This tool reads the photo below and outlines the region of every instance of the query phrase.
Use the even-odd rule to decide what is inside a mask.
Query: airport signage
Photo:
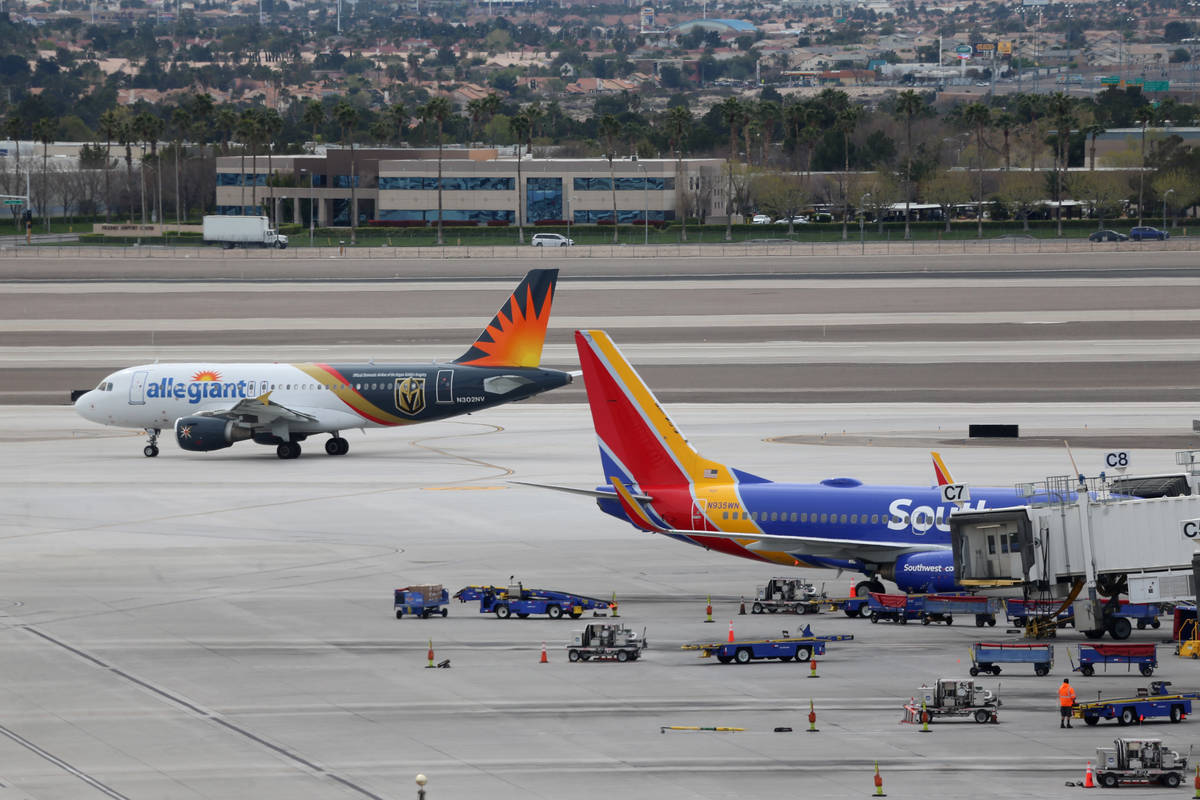
[[[1022,6],[1029,7],[1041,7],[1049,5],[1049,0],[1022,0]]]
[[[997,52],[1002,55],[1011,55],[1013,51],[1013,43],[1010,41],[999,41],[997,44]]]
[[[962,503],[970,500],[969,487],[965,484],[947,484],[940,487],[943,503]]]
[[[1130,464],[1131,457],[1128,451],[1113,451],[1105,454],[1104,459],[1104,463],[1107,468],[1122,470],[1127,468]]]
[[[1144,91],[1151,92],[1164,92],[1169,90],[1169,81],[1146,81],[1144,84]]]
[[[1181,521],[1181,531],[1185,540],[1197,541],[1200,536],[1200,519],[1191,519]]]
[[[4,199],[4,205],[9,206],[19,206],[25,204],[23,199]]]
[[[1115,76],[1101,76],[1100,81],[1101,85],[1110,86],[1118,86],[1121,82],[1121,77],[1113,75]]]

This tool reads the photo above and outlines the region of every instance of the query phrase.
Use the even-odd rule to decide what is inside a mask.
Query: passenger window
[[[725,520],[729,519],[729,512],[727,511],[723,511],[722,515],[722,519],[726,519]]]
[[[771,512],[770,515],[770,520],[773,521],[778,521],[778,513],[776,512]]]
[[[798,517],[797,512],[791,512],[790,517],[790,521],[792,522],[796,522]]]
[[[800,516],[800,521],[803,522],[807,522],[808,520],[808,516],[806,512],[802,512],[799,516]]]
[[[828,514],[823,512],[820,516],[820,522],[825,524],[828,520]]]
[[[879,521],[879,515],[877,514],[872,514],[871,517],[871,524],[877,524]]]
[[[846,514],[842,514],[841,516],[840,514],[840,523],[844,525],[847,521],[847,516]]]
[[[850,516],[850,520],[851,524],[854,524],[858,522],[858,516],[857,514],[853,514]]]

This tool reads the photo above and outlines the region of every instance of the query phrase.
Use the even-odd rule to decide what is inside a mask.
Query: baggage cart
[[[415,585],[394,590],[394,610],[396,619],[400,619],[407,615],[425,618],[438,614],[445,618],[448,613],[446,606],[449,602],[449,593],[440,585]]]
[[[918,596],[896,595],[871,592],[869,596],[868,606],[871,622],[876,623],[883,619],[906,625],[908,621],[920,618],[923,606],[922,598]]]
[[[1068,655],[1071,661],[1073,671],[1077,671],[1086,676],[1094,675],[1097,665],[1103,665],[1107,673],[1109,664],[1125,664],[1128,672],[1136,665],[1143,676],[1150,676],[1158,665],[1155,644],[1077,644],[1079,662],[1077,666],[1068,649]]]
[[[943,622],[948,625],[952,624],[954,615],[973,618],[977,627],[996,625],[996,615],[1000,610],[1000,599],[974,595],[958,595],[935,594],[922,596],[922,606],[921,617],[922,623]]]
[[[1049,673],[1053,665],[1054,645],[1038,643],[999,643],[977,642],[972,644],[971,652],[972,666],[969,671],[973,677],[981,673],[1001,674],[1000,664],[1011,663],[1029,663],[1033,665],[1034,673],[1038,676],[1043,676]]]

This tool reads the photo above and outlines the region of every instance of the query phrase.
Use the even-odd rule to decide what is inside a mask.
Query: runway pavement
[[[891,797],[1060,797],[1115,728],[1057,730],[1054,688],[1069,668],[1065,647],[1082,639],[1066,632],[1049,678],[1015,668],[984,682],[1004,697],[999,726],[945,723],[926,736],[898,723],[902,705],[924,681],[966,673],[968,642],[1003,635],[1003,628],[874,625],[841,617],[736,617],[737,599],[771,576],[760,566],[644,534],[601,514],[588,499],[511,485],[511,479],[589,487],[599,480],[599,461],[585,406],[511,406],[468,419],[355,437],[351,456],[279,462],[271,449],[245,446],[202,456],[167,447],[157,460],[142,458],[139,440],[80,422],[65,407],[0,408],[0,485],[5,486],[0,543],[0,797],[32,798],[398,798],[411,796],[418,771],[430,776],[429,797],[720,798],[806,794],[834,798],[868,796],[876,760]],[[771,443],[780,436],[867,437],[907,434],[926,444],[960,436],[970,420],[1005,420],[1059,435],[1108,430],[1151,436],[1190,425],[1191,404],[905,405],[686,405],[670,411],[703,453],[777,480],[814,480],[833,475],[926,486],[932,479],[927,447]],[[653,648],[635,664],[568,664],[563,649],[577,621],[497,620],[455,603],[448,619],[394,620],[390,590],[413,583],[504,583],[511,575],[527,584],[618,598],[622,620],[646,632]],[[685,641],[726,636],[731,619],[739,635],[767,635],[808,622],[819,632],[854,633],[856,641],[832,647],[814,682],[798,664],[717,665],[678,649]],[[941,447],[959,479],[1002,485],[1070,470],[1064,451],[1058,445],[1019,449]],[[1131,691],[1144,679],[1108,674],[1084,682],[1079,693]],[[1174,469],[1170,450],[1135,449],[1135,469],[1158,472]],[[1200,668],[1163,654],[1162,678],[1195,686]],[[1198,739],[1188,723],[1145,730],[1183,747]],[[663,725],[733,726],[745,732],[660,733]],[[1082,469],[1098,470],[1103,442],[1074,452]],[[853,577],[810,572],[831,593],[845,593]],[[425,670],[429,639],[450,670]],[[810,698],[817,707],[820,733],[803,733]],[[707,594],[713,594],[717,624],[703,624]],[[551,663],[536,663],[544,641]]]

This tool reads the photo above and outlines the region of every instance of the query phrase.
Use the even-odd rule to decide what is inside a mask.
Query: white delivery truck
[[[265,216],[208,215],[203,217],[203,241],[219,243],[226,249],[237,247],[274,247],[282,250],[287,247],[289,237],[279,234],[270,227],[269,219]]]

